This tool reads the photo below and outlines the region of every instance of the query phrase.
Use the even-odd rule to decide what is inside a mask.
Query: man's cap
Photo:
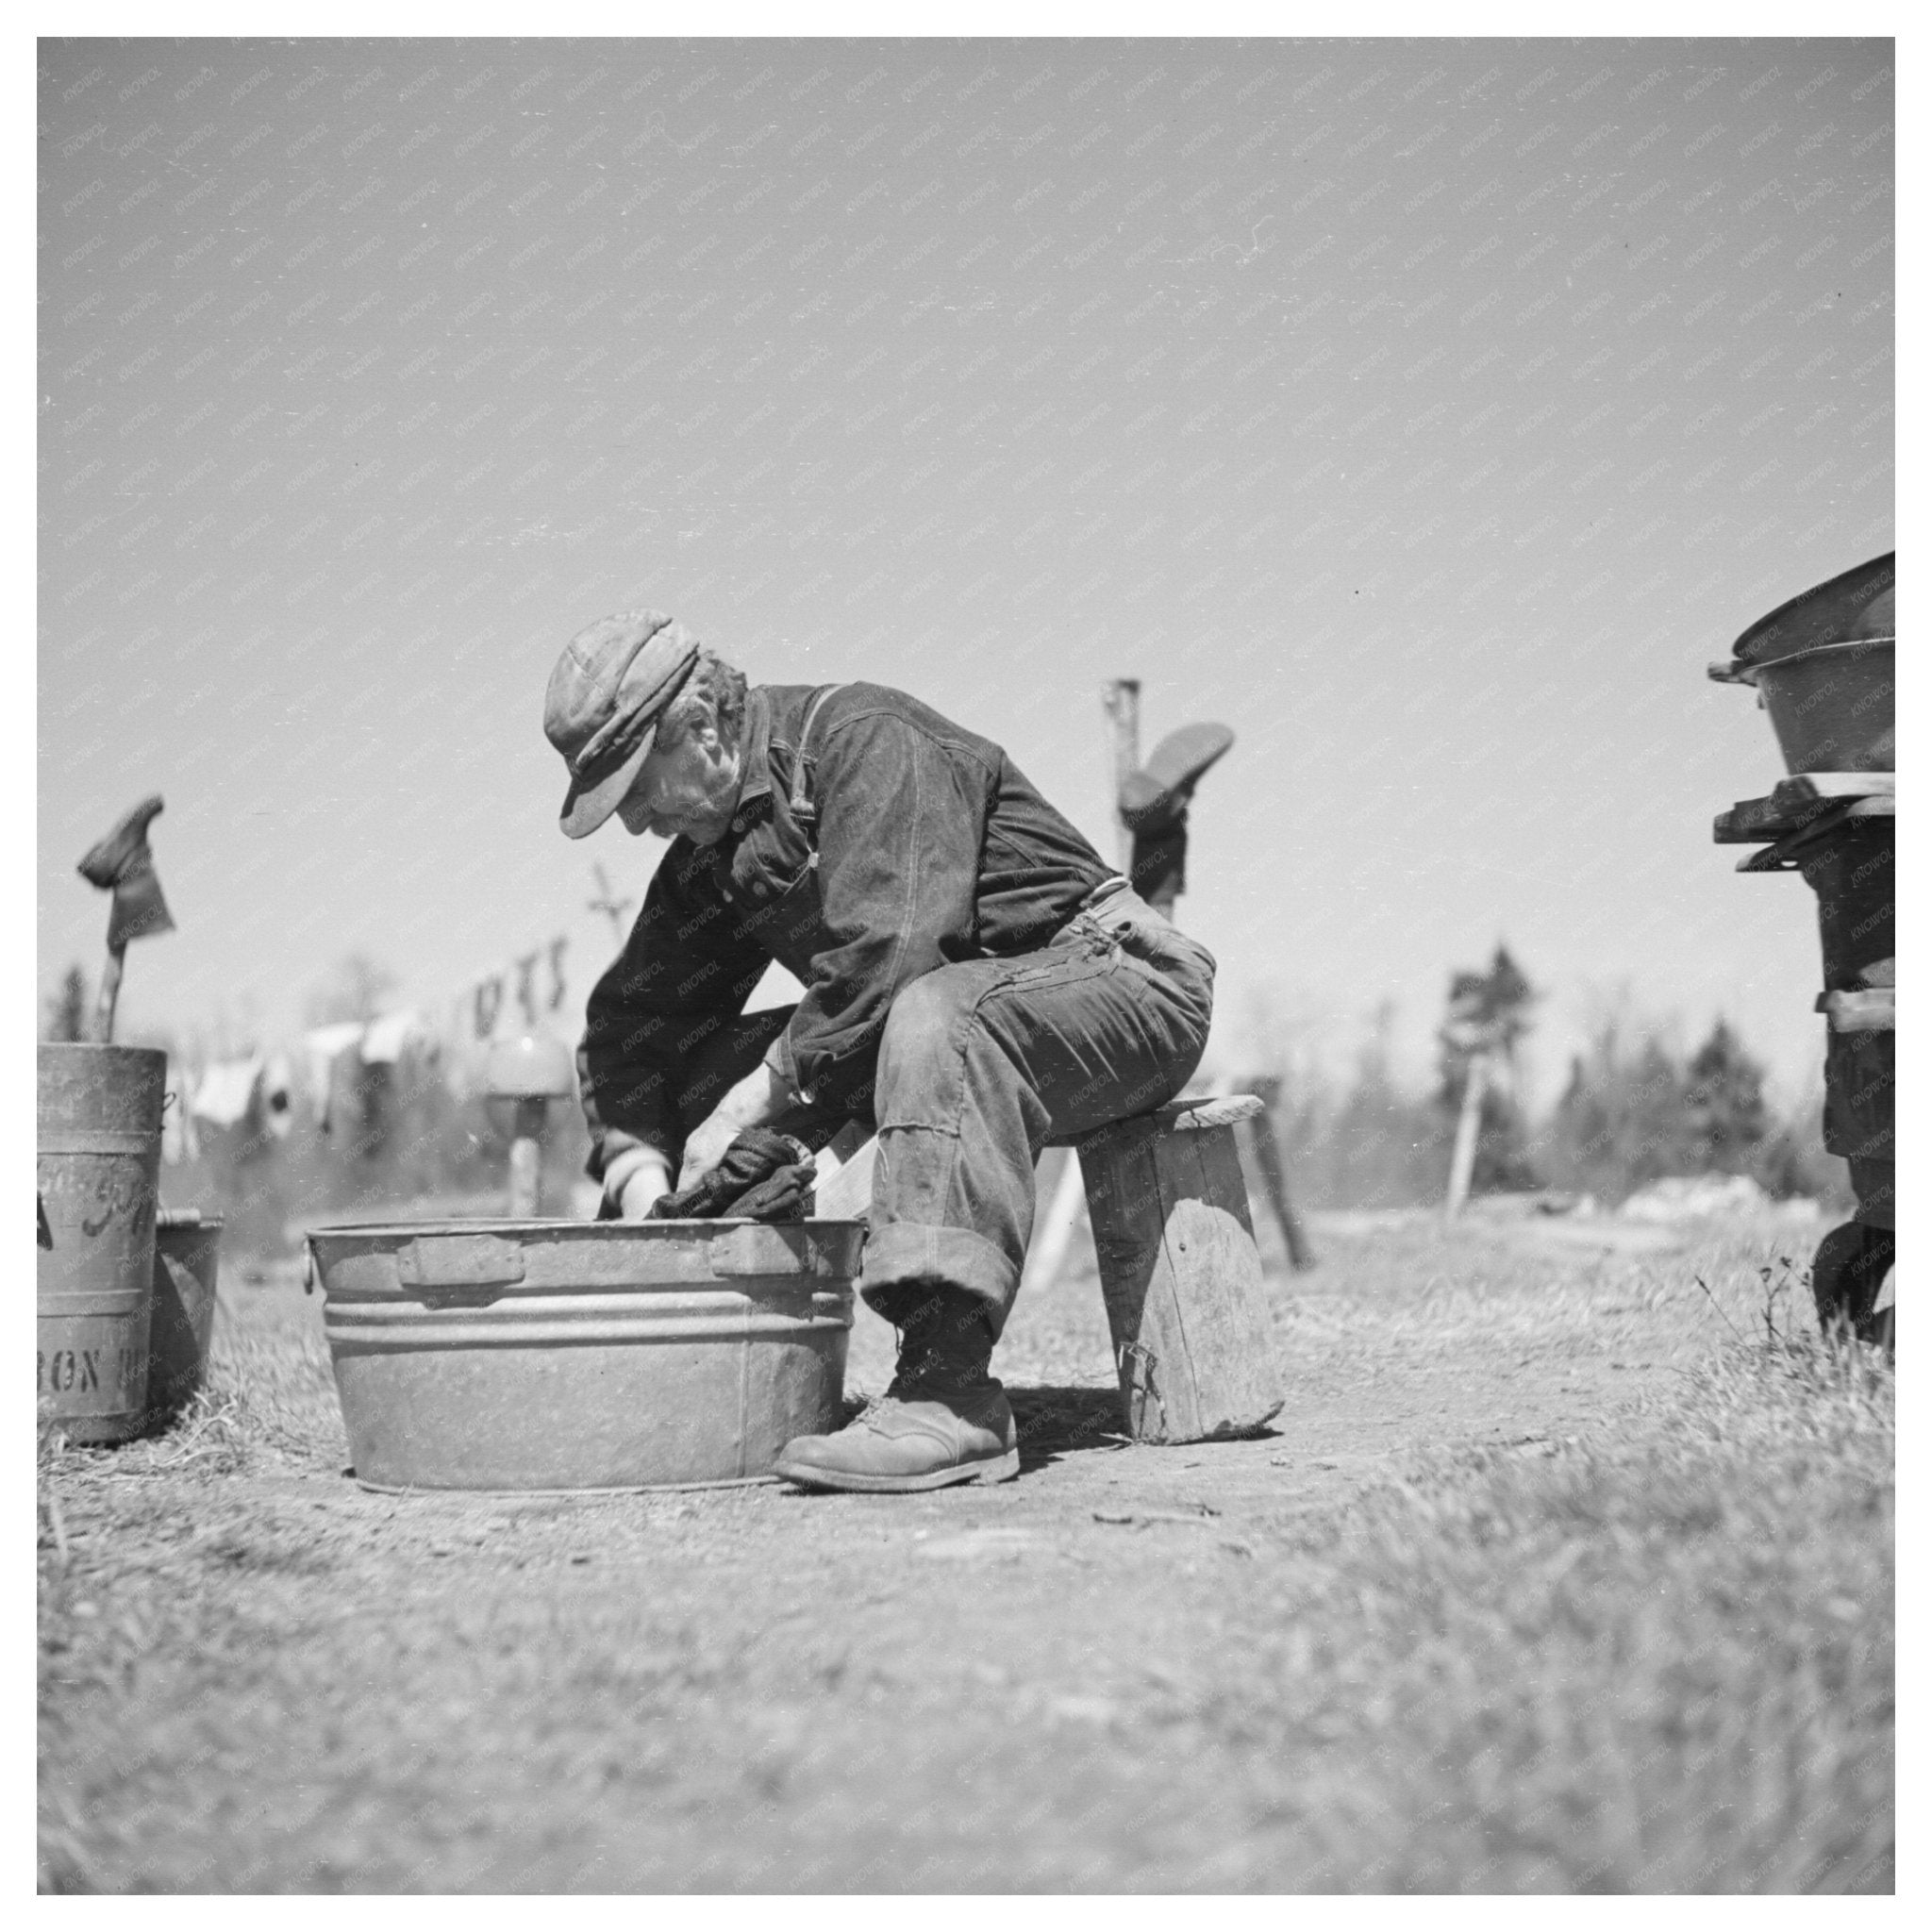
[[[655,740],[658,720],[688,679],[699,651],[699,641],[683,625],[660,611],[645,609],[617,613],[589,625],[570,641],[555,667],[545,695],[544,734],[565,759],[571,776],[561,816],[562,830],[574,840],[589,835],[606,821],[628,791]]]

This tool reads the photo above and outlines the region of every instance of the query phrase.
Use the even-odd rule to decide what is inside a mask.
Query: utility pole
[[[1119,866],[1122,874],[1130,878],[1135,835],[1120,814],[1119,802],[1127,780],[1140,769],[1140,680],[1128,678],[1110,679],[1103,688],[1103,702],[1107,715],[1113,784],[1113,814],[1116,822]]]
[[[625,938],[624,917],[631,901],[615,898],[601,861],[592,866],[600,895],[588,903],[588,909],[605,914],[611,922],[614,937],[620,950]]]
[[[1464,1087],[1453,1147],[1451,1168],[1444,1206],[1445,1219],[1455,1220],[1466,1204],[1471,1183],[1480,1124],[1482,1103],[1490,1083],[1490,1058],[1487,1046],[1478,1044],[1471,1051],[1467,1065]]]

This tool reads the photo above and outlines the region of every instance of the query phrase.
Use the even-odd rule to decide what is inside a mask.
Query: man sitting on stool
[[[600,621],[571,641],[548,685],[544,730],[571,770],[562,829],[581,839],[615,813],[628,831],[671,839],[626,944],[591,994],[577,1066],[606,1214],[637,1220],[673,1183],[686,1188],[718,1163],[741,1129],[768,1125],[821,1147],[849,1119],[875,1125],[879,1141],[860,1293],[900,1331],[897,1373],[885,1400],[842,1431],[789,1443],[776,1470],[807,1487],[908,1491],[1018,1474],[1015,1423],[989,1359],[1016,1291],[1034,1214],[1034,1165],[1042,1145],[1151,1108],[1178,1093],[1202,1058],[1211,1012],[1213,958],[1141,900],[995,745],[899,691],[873,684],[747,686],[745,677],[663,613],[635,610]],[[745,1015],[743,1003],[774,958],[806,988],[796,1007]]]

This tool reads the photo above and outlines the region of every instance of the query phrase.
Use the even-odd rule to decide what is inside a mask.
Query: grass
[[[1212,1715],[1293,1762],[1310,1738],[1350,1741],[1329,1758],[1317,1752],[1282,1801],[1319,1822],[1335,1887],[1375,1890],[1794,1891],[1890,1889],[1892,1874],[1892,1427],[1890,1380],[1861,1363],[1797,1347],[1724,1357],[1607,1441],[1443,1458],[1376,1495],[1351,1517],[1325,1522],[1311,1540],[1303,1587],[1229,1707]]]
[[[656,1883],[733,1885],[790,1818],[826,1889],[917,1881],[949,1887],[1506,1891],[1875,1891],[1892,1886],[1894,1377],[1882,1358],[1817,1339],[1790,1230],[1707,1231],[1677,1251],[1552,1249],[1535,1229],[1442,1228],[1420,1217],[1324,1241],[1322,1270],[1271,1288],[1301,1434],[1188,1458],[1101,1449],[1007,1491],[867,1512],[849,1544],[750,1493],[510,1510],[361,1497],[351,1490],[317,1306],[285,1291],[225,1292],[208,1393],[170,1434],[115,1451],[41,1445],[42,1889],[460,1887],[527,1837],[531,1871],[575,1831]],[[1074,1279],[1015,1317],[1002,1372],[1020,1384],[1103,1382],[1108,1365],[1092,1284]],[[944,1620],[983,1574],[1013,1621],[989,1664]],[[992,1570],[922,1561],[914,1538],[1005,1522]],[[875,1821],[903,1796],[909,1815],[956,1821],[881,1864]],[[1179,1482],[1223,1513],[1194,1524],[1159,1486]],[[745,1580],[771,1566],[795,1578],[767,1603]],[[786,1738],[719,1766],[783,1718]],[[495,1766],[489,1794],[461,1767]]]

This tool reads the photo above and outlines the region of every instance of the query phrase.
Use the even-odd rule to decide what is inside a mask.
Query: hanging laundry
[[[200,1148],[192,1112],[186,1096],[195,1083],[193,1076],[184,1074],[165,1096],[162,1119],[162,1159],[168,1164],[176,1165],[198,1158]]]
[[[286,1054],[276,1053],[269,1058],[263,1074],[262,1093],[267,1130],[277,1140],[286,1139],[293,1126],[293,1074],[291,1061]]]
[[[475,1039],[478,1041],[487,1041],[493,1038],[496,1022],[503,1003],[505,988],[504,976],[500,974],[481,981],[475,990],[474,1000]]]
[[[247,1118],[256,1103],[263,1071],[263,1062],[259,1055],[214,1063],[206,1070],[193,1096],[192,1109],[197,1119],[218,1127],[228,1127]]]
[[[535,976],[537,966],[541,955],[540,949],[516,959],[515,966],[517,980],[517,998],[526,1030],[534,1027],[536,1021],[535,990]]]
[[[363,1034],[360,1058],[365,1065],[392,1065],[401,1058],[405,1048],[421,1037],[424,1031],[420,1017],[413,1009],[408,1009],[379,1016],[369,1023]]]
[[[303,1039],[308,1091],[317,1117],[318,1128],[325,1134],[331,1133],[332,1116],[331,1101],[336,1062],[360,1043],[365,1030],[363,1022],[341,1022],[309,1030]]]

